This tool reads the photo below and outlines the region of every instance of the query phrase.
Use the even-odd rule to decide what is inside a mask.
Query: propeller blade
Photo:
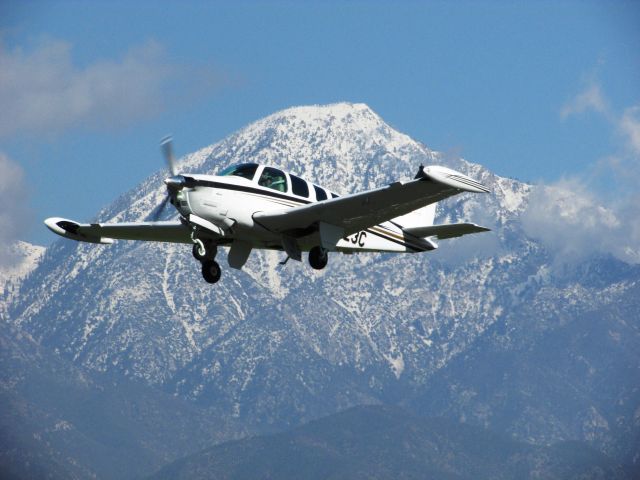
[[[177,172],[176,173],[175,162],[173,153],[172,140],[172,136],[167,136],[161,140],[161,149],[166,162],[170,172],[171,176],[175,176]]]
[[[151,216],[151,221],[158,221],[170,199],[170,196],[167,195],[154,211]]]

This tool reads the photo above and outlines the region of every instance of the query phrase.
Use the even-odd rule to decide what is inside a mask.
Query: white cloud
[[[584,176],[565,179],[546,185],[538,185],[530,195],[528,207],[522,217],[523,227],[529,236],[542,242],[554,256],[557,262],[572,263],[594,254],[608,253],[625,262],[632,264],[640,264],[640,194],[638,188],[640,181],[640,106],[626,108],[621,116],[609,107],[609,103],[596,82],[591,82],[587,88],[562,108],[561,115],[564,118],[591,110],[603,115],[622,141],[614,153],[598,161]]]
[[[194,90],[203,91],[202,82],[213,84],[219,80],[209,71],[194,75],[194,70],[165,62],[162,46],[153,41],[131,48],[120,60],[99,60],[85,66],[75,64],[72,57],[72,46],[67,42],[56,40],[46,40],[29,52],[19,48],[8,50],[0,42],[0,104],[3,110],[0,116],[0,137],[21,133],[35,134],[57,132],[80,125],[98,128],[118,128],[140,119],[152,116],[163,110],[168,93],[173,86],[183,87],[185,96]]]
[[[27,189],[24,180],[24,171],[4,153],[0,152],[0,266],[13,265],[19,261],[11,247],[19,238],[24,236],[25,231],[31,223],[32,218],[30,210],[27,204],[28,200],[26,193]]]
[[[528,207],[522,216],[522,224],[526,234],[544,244],[557,261],[563,263],[575,263],[591,255],[609,253],[627,263],[633,264],[640,263],[640,209],[635,202],[630,199],[616,205],[604,206],[599,198],[582,180],[576,178],[562,180],[554,184],[537,186],[530,195]]]
[[[627,141],[627,146],[635,155],[640,155],[640,118],[638,118],[640,113],[640,106],[635,106],[626,109],[621,117],[618,121],[618,128]]]
[[[563,106],[560,112],[560,116],[564,119],[570,116],[584,113],[591,110],[603,114],[607,114],[608,110],[608,105],[603,95],[602,94],[600,86],[596,83],[592,82],[581,92]]]
[[[593,80],[578,94],[561,108],[560,115],[562,119],[592,111],[601,115],[613,125],[617,131],[625,139],[625,147],[631,152],[636,155],[640,155],[640,106],[636,105],[625,109],[621,115],[617,114],[613,109],[609,107],[609,103],[597,81]]]

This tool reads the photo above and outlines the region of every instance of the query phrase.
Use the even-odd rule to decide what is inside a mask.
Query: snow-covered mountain
[[[7,247],[9,256],[13,257],[14,261],[6,265],[0,265],[0,321],[7,320],[7,311],[9,304],[15,300],[20,285],[24,279],[37,265],[45,249],[46,248],[21,241],[19,241],[14,244]]]
[[[361,403],[400,402],[418,409],[425,407],[506,431],[524,440],[543,443],[574,438],[588,441],[623,461],[640,462],[639,442],[624,450],[621,439],[639,438],[638,401],[639,302],[636,293],[640,270],[604,255],[559,271],[553,267],[550,252],[524,233],[521,223],[533,186],[496,175],[476,163],[447,158],[390,127],[365,104],[344,104],[291,108],[258,121],[217,143],[182,158],[180,171],[210,174],[231,163],[251,161],[275,165],[342,194],[412,178],[420,164],[443,164],[467,174],[492,189],[492,195],[462,194],[439,205],[437,221],[471,221],[491,227],[494,232],[442,243],[439,251],[417,255],[331,255],[328,267],[319,273],[296,261],[279,267],[283,254],[253,252],[243,272],[224,270],[221,282],[213,286],[204,283],[188,246],[119,242],[110,247],[59,240],[49,248],[9,308],[10,319],[44,346],[84,367],[119,377],[134,377],[227,415],[250,431],[264,432],[296,424]],[[160,170],[98,214],[99,221],[133,221],[146,219],[163,198],[165,172]],[[539,404],[525,394],[544,384],[552,391],[576,377],[585,380],[574,409],[565,410],[560,401]],[[513,359],[542,345],[549,347],[535,361],[551,363],[535,377],[512,383],[496,381],[496,372],[515,375]],[[595,325],[609,336],[605,352],[579,344],[575,336]],[[461,374],[481,355],[480,344],[492,352],[470,380]],[[606,379],[607,395],[593,379],[614,364],[626,372]],[[457,406],[449,410],[427,400],[433,393]],[[569,359],[555,371],[551,352],[564,352]],[[458,372],[455,383],[442,373]],[[625,407],[608,409],[608,401]],[[509,357],[509,372],[501,362]]]

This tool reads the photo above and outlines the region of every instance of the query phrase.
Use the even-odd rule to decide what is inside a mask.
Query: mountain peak
[[[338,142],[344,144],[355,138],[369,138],[378,145],[385,144],[390,142],[402,144],[416,143],[407,136],[398,132],[385,123],[383,119],[367,105],[363,103],[354,103],[342,102],[324,105],[295,106],[274,113],[250,124],[231,137],[265,137],[261,145],[277,136],[283,136],[283,142],[291,143],[293,138],[300,137],[292,143],[294,148],[310,142],[310,146],[317,147],[328,141]]]
[[[214,173],[223,166],[244,161],[251,161],[284,169],[340,193],[376,187],[383,183],[402,178],[411,178],[420,163],[434,155],[425,146],[391,127],[365,103],[340,102],[326,105],[296,106],[285,109],[253,122],[220,142],[210,146],[185,159],[184,169],[200,173]]]
[[[265,120],[286,117],[295,117],[304,120],[312,121],[322,119],[333,118],[341,120],[349,116],[364,116],[375,117],[379,122],[383,123],[382,119],[365,103],[338,102],[331,104],[324,104],[306,105],[290,107],[272,114],[265,118]]]

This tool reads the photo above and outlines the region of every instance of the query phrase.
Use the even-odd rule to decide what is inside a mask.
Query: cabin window
[[[286,177],[284,172],[277,169],[269,167],[265,167],[259,180],[259,185],[273,189],[282,192],[287,192],[287,187]]]
[[[325,191],[320,187],[316,185],[314,185],[315,194],[316,196],[316,200],[319,201],[325,200],[327,199],[327,195]]]
[[[292,192],[296,195],[307,198],[309,197],[309,189],[306,181],[301,178],[294,175],[290,174],[291,183],[292,187]]]
[[[252,180],[254,177],[259,164],[252,163],[242,163],[244,164],[239,164],[228,167],[221,172],[220,172],[219,176],[238,176]]]

